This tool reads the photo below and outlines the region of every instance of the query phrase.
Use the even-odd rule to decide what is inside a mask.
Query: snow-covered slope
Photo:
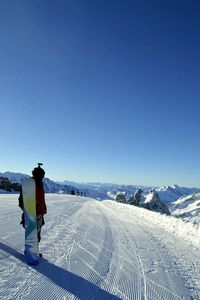
[[[46,195],[48,213],[45,217],[46,224],[42,230],[42,239],[40,245],[40,250],[44,255],[37,267],[28,266],[25,262],[23,253],[24,231],[19,224],[21,210],[17,207],[16,195],[0,195],[0,294],[2,300],[30,299],[46,300],[57,299],[70,300],[79,299],[83,300],[94,299],[156,300],[160,299],[167,300],[200,300],[200,256],[199,227],[186,223],[179,219],[125,204],[120,204],[113,201],[96,201],[89,198],[73,196],[50,194]]]

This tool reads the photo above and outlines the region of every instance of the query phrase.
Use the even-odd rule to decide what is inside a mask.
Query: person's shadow
[[[93,283],[79,276],[72,273],[67,270],[55,265],[48,261],[42,258],[41,263],[37,266],[33,266],[34,269],[50,280],[55,284],[68,292],[72,294],[79,299],[96,299],[116,300],[120,298],[104,290]],[[0,249],[15,257],[20,260],[24,263],[26,263],[24,255],[19,252],[15,249],[1,242],[0,243]]]

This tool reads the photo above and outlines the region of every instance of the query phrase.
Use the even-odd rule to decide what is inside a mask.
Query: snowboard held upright
[[[37,265],[39,262],[39,251],[38,247],[37,226],[36,205],[36,189],[35,182],[33,178],[29,178],[23,183],[22,188],[23,200],[24,208],[25,230],[25,250],[24,252],[26,260],[29,265]]]

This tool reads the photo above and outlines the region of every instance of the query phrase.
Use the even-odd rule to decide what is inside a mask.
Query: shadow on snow
[[[50,280],[55,284],[68,292],[72,294],[79,299],[103,299],[116,300],[121,298],[113,295],[87,280],[77,275],[72,273],[67,270],[53,264],[45,259],[41,259],[41,263],[37,266],[32,266],[34,269]],[[0,243],[0,249],[15,257],[21,261],[26,264],[24,255],[19,252],[15,249],[1,242]]]

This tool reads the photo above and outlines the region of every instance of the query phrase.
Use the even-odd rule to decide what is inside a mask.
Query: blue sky
[[[58,180],[65,179],[84,182],[93,181],[132,184],[159,185],[175,184],[200,187],[200,118],[200,1],[187,1],[181,0],[157,1],[141,0],[135,1],[109,0],[105,1],[69,0],[46,1],[42,0],[26,1],[17,1],[0,1],[0,116],[1,124],[0,171],[15,171],[29,174],[37,162],[43,162],[47,177]]]

